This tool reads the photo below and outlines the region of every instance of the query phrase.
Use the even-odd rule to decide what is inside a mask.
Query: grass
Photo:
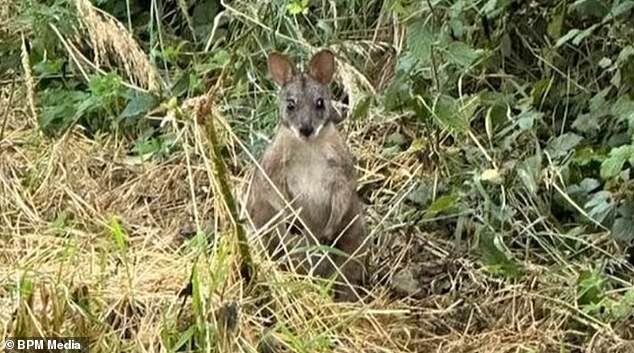
[[[634,352],[634,286],[627,212],[632,193],[629,168],[631,89],[629,82],[630,11],[560,2],[512,9],[502,3],[431,1],[417,3],[346,0],[344,8],[324,1],[309,9],[302,1],[161,3],[157,1],[103,2],[101,11],[85,1],[33,2],[30,11],[17,2],[0,1],[0,51],[11,65],[0,66],[0,337],[53,335],[90,337],[91,351],[170,351],[249,352],[283,351],[296,352]],[[358,162],[359,192],[365,202],[372,244],[370,296],[360,303],[334,303],[326,293],[330,283],[318,283],[278,269],[261,250],[257,235],[242,221],[245,190],[255,162],[276,124],[274,90],[264,71],[266,52],[274,48],[302,58],[324,45],[338,53],[336,104],[349,115],[341,127]],[[619,10],[625,13],[609,19],[576,44],[569,30],[587,28]],[[244,282],[245,266],[257,269],[251,282]],[[483,12],[489,17],[489,40],[481,23]]]

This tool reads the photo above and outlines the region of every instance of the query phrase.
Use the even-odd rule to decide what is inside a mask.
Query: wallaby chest
[[[269,156],[275,156],[276,163],[269,164],[269,171],[284,191],[288,200],[296,210],[300,210],[300,215],[303,221],[314,231],[318,231],[327,225],[332,212],[341,212],[342,210],[333,210],[333,194],[341,191],[341,185],[348,185],[347,178],[351,177],[345,171],[350,168],[345,147],[334,130],[330,127],[324,131],[323,138],[309,142],[300,141],[283,129],[270,148]],[[280,200],[276,203],[278,209],[285,208],[285,204]]]
[[[289,156],[285,172],[286,180],[290,197],[297,199],[296,203],[308,212],[307,213],[316,217],[324,215],[323,219],[327,217],[330,211],[330,202],[333,190],[331,186],[338,176],[335,170],[337,163],[335,156],[333,156],[328,146],[322,146],[318,149],[308,145],[295,148]]]

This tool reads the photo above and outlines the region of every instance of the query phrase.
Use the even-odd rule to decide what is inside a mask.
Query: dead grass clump
[[[27,95],[28,106],[30,110],[31,117],[31,121],[34,127],[36,125],[37,117],[35,98],[35,84],[31,70],[31,64],[29,60],[29,55],[26,46],[26,42],[24,36],[22,36],[21,57],[21,61],[23,73]]]
[[[1,298],[9,303],[2,312],[4,337],[20,333],[39,334],[85,335],[91,337],[94,349],[125,351],[165,350],[178,344],[177,339],[189,331],[197,345],[217,348],[224,352],[253,351],[266,332],[279,346],[293,350],[357,352],[366,351],[413,352],[404,343],[409,334],[407,324],[408,310],[379,297],[363,306],[333,304],[321,285],[311,284],[295,275],[279,272],[259,250],[253,254],[262,268],[259,288],[251,294],[244,292],[238,273],[237,247],[212,182],[207,143],[199,126],[190,121],[176,131],[184,148],[165,161],[141,163],[128,157],[119,141],[108,137],[90,140],[73,130],[58,140],[47,140],[28,129],[16,130],[18,115],[13,108],[6,137],[1,145],[4,158],[0,165],[2,250],[0,273],[9,285],[2,288]],[[232,177],[235,188],[240,189],[246,181],[239,172]],[[273,324],[267,322],[263,308],[273,308]],[[226,125],[221,124],[224,137],[233,139]],[[193,225],[192,233],[183,238],[182,229]],[[234,315],[218,309],[228,306],[236,309]],[[191,290],[182,292],[189,282]]]
[[[120,22],[115,19],[111,15],[97,9],[88,0],[76,0],[75,4],[79,15],[78,17],[85,30],[93,49],[95,65],[99,67],[104,64],[114,64],[122,68],[129,79],[144,88],[154,91],[160,90],[160,77],[155,67],[151,64],[146,55],[134,39],[131,33],[122,26]]]
[[[0,35],[7,35],[11,30],[10,24],[13,20],[13,15],[15,14],[14,9],[15,0],[0,0]]]

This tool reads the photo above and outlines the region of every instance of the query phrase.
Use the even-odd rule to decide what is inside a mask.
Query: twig
[[[438,78],[437,67],[436,59],[435,54],[434,46],[433,43],[430,47],[430,51],[432,63],[432,73],[434,84],[435,87],[437,92],[440,92],[440,83]]]
[[[10,94],[9,99],[5,108],[5,110],[3,114],[3,121],[2,126],[0,129],[0,142],[2,141],[4,137],[4,133],[8,120],[9,111],[11,107],[13,98],[14,97],[15,87],[15,75],[12,80]]]
[[[435,27],[437,19],[437,15],[434,9],[433,5],[432,5],[430,0],[427,0],[427,4],[432,14],[432,19],[434,23],[434,27]]]
[[[438,92],[440,91],[440,83],[438,77],[437,69],[437,65],[433,43],[430,48],[430,54],[432,62],[432,73],[435,87]],[[433,5],[432,5],[430,0],[427,0],[427,4],[431,12],[432,18],[432,24],[435,31],[438,23],[437,14],[434,9]]]
[[[26,45],[26,39],[24,34],[22,34],[21,56],[21,60],[22,68],[24,72],[25,82],[26,82],[25,86],[27,90],[27,99],[30,111],[33,121],[33,126],[37,126],[37,115],[35,103],[35,83],[32,75],[29,58],[29,54]]]
[[[210,106],[211,104],[211,97],[214,87],[207,94],[206,98],[197,107],[196,117],[199,119],[205,117],[203,122],[211,145],[210,148],[211,155],[214,166],[214,177],[219,187],[222,198],[226,207],[234,229],[234,233],[238,242],[241,261],[240,270],[241,276],[249,286],[255,276],[256,268],[251,255],[245,230],[239,218],[239,214],[238,207],[229,185],[225,164],[221,156],[217,135],[214,122],[215,117]]]

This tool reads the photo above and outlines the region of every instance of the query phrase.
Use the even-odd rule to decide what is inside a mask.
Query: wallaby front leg
[[[342,229],[342,222],[347,212],[351,207],[351,203],[357,195],[354,188],[351,188],[346,180],[341,180],[332,183],[331,188],[330,215],[327,222],[322,232],[323,241],[328,241],[330,242],[336,239],[340,234],[336,233]]]
[[[342,283],[335,287],[337,291],[336,296],[336,301],[356,301],[357,297],[350,285],[356,287],[364,285],[367,277],[366,261],[368,244],[364,244],[366,237],[364,220],[359,215],[343,234],[336,244],[336,248],[342,251],[347,256],[336,255],[336,262],[343,276],[347,281],[342,278],[338,280]],[[357,288],[357,292],[361,297],[361,294]]]

